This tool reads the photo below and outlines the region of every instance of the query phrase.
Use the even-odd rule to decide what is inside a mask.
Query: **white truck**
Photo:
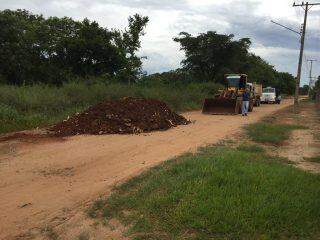
[[[262,93],[261,99],[261,103],[277,103],[277,100],[276,89],[272,87],[265,87],[267,88],[263,88]]]

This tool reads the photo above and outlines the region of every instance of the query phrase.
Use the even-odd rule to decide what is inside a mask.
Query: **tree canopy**
[[[289,73],[279,72],[274,69],[274,67],[261,58],[249,52],[251,42],[249,38],[242,38],[238,40],[234,40],[234,35],[223,35],[209,30],[207,33],[202,33],[197,36],[193,36],[185,32],[180,33],[178,37],[174,38],[174,41],[178,42],[185,53],[185,59],[182,61],[183,69],[191,74],[199,81],[204,81],[223,82],[223,75],[227,73],[247,73],[251,82],[261,83],[265,86],[273,86],[278,88],[281,92],[290,94],[294,92],[295,81],[293,76]]]
[[[128,18],[128,26],[124,30],[108,29],[100,26],[97,22],[86,19],[79,22],[67,17],[62,18],[54,17],[45,18],[41,15],[33,14],[25,10],[5,10],[0,12],[0,83],[13,84],[19,85],[41,83],[60,85],[67,80],[77,77],[81,79],[92,76],[97,77],[103,76],[109,79],[128,83],[137,81],[144,82],[155,80],[168,84],[199,82],[223,82],[223,75],[227,73],[248,73],[250,81],[261,83],[265,86],[273,86],[279,88],[281,92],[291,94],[294,90],[294,78],[291,74],[276,71],[274,67],[261,58],[249,52],[251,42],[249,38],[243,38],[236,40],[233,35],[226,35],[211,31],[194,36],[185,32],[180,33],[174,40],[180,44],[181,48],[185,53],[185,58],[182,62],[182,68],[165,73],[142,77],[142,65],[141,58],[136,55],[141,46],[140,38],[145,34],[144,30],[150,18],[136,14]]]
[[[144,29],[149,20],[148,17],[144,17],[137,14],[128,18],[129,25],[124,31],[116,30],[109,30],[100,26],[97,22],[86,19],[82,21],[77,21],[66,17],[62,18],[52,17],[46,19],[41,15],[36,15],[24,10],[11,11],[11,10],[0,11],[0,67],[1,81],[11,84],[29,84],[41,82],[45,83],[60,84],[71,76],[95,76],[108,75],[116,77],[120,80],[134,79],[141,71],[141,59],[135,55],[140,46],[140,38],[144,33]]]
[[[315,85],[310,91],[310,97],[315,100],[316,99],[316,95],[319,94],[320,94],[320,76],[318,76],[317,81],[316,79]]]
[[[241,61],[248,53],[248,50],[251,42],[248,38],[244,38],[237,41],[233,40],[234,35],[226,35],[218,34],[215,32],[209,31],[209,32],[201,34],[195,37],[185,32],[180,33],[179,37],[174,38],[174,41],[179,42],[181,46],[181,50],[185,52],[186,57],[182,62],[184,68],[196,74],[205,81],[209,81],[215,78],[217,74],[225,71],[227,72],[231,70],[238,71],[244,67],[245,63]]]

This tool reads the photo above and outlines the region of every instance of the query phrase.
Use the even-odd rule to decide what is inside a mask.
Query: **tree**
[[[85,19],[82,21],[76,21],[70,18],[63,18],[51,17],[46,19],[41,15],[35,15],[25,10],[10,11],[10,10],[0,11],[0,69],[1,79],[10,84],[31,84],[39,82],[48,83],[59,85],[73,76],[99,76],[106,75],[115,77],[120,75],[126,79],[131,79],[136,77],[140,73],[142,64],[140,58],[135,55],[141,46],[140,38],[144,33],[143,31],[149,19],[138,14],[128,18],[129,26],[125,31],[111,30],[102,27],[96,22]]]
[[[292,95],[294,94],[295,86],[295,77],[290,74],[291,73],[281,72],[276,72],[276,80],[275,87],[279,89],[281,93]]]
[[[315,86],[311,89],[310,93],[310,97],[314,100],[316,100],[317,95],[320,96],[320,76],[318,76],[316,83],[315,81]]]
[[[309,89],[309,85],[303,85],[303,87],[300,87],[300,95],[308,95]]]
[[[180,44],[182,49],[185,53],[185,58],[182,62],[184,70],[189,74],[193,75],[192,79],[196,79],[204,81],[213,81],[223,83],[223,76],[227,73],[247,73],[249,77],[249,81],[263,84],[263,86],[273,86],[280,90],[283,93],[292,94],[295,87],[294,83],[295,83],[294,77],[288,73],[277,72],[274,67],[261,58],[249,52],[249,48],[252,42],[247,38],[243,38],[239,40],[234,40],[234,35],[224,35],[209,31],[210,32],[200,34],[197,36],[193,36],[185,32],[180,33],[179,37],[173,39]]]
[[[173,40],[181,44],[181,50],[185,51],[186,58],[181,62],[186,70],[190,71],[204,81],[214,81],[218,73],[221,75],[232,71],[236,72],[242,68],[243,68],[243,63],[242,59],[247,55],[249,47],[251,43],[248,38],[244,38],[237,41],[233,39],[235,35],[224,35],[211,31],[201,34],[195,37],[185,32],[180,33],[178,37]]]
[[[12,11],[6,10],[1,12],[0,17],[0,73],[9,83],[18,84],[26,83],[34,71],[35,66],[39,66],[40,59],[39,56],[39,52],[41,52],[40,41],[37,41],[37,33],[41,27],[44,20],[41,15],[32,15],[24,10]]]
[[[145,35],[144,29],[149,21],[149,17],[145,17],[135,14],[132,18],[131,15],[128,19],[129,24],[127,29],[124,31],[115,31],[114,35],[115,35],[116,42],[118,46],[123,52],[124,55],[127,56],[127,63],[125,68],[118,74],[120,80],[127,79],[129,83],[137,80],[137,76],[141,73],[141,67],[142,65],[141,58],[136,55],[136,52],[140,49],[141,45],[141,41],[140,40],[141,36]]]

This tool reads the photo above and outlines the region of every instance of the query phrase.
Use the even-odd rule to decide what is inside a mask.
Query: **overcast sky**
[[[271,19],[291,27],[299,31],[303,18],[303,11],[300,7],[292,8],[293,0],[167,0],[0,0],[0,9],[26,9],[34,13],[42,13],[45,17],[52,16],[67,16],[79,20],[86,17],[96,21],[104,27],[113,28],[124,28],[127,24],[127,17],[136,13],[149,16],[150,20],[146,30],[146,34],[142,40],[142,47],[140,54],[149,58],[144,61],[144,68],[148,73],[161,72],[178,68],[183,57],[183,52],[179,51],[179,45],[171,40],[182,31],[196,34],[210,30],[225,34],[235,34],[236,38],[250,37],[253,43],[251,51],[261,56],[280,71],[286,71],[296,75],[299,50],[299,36],[270,23]],[[308,22],[308,29],[306,41],[306,50],[304,60],[302,83],[308,83],[308,67],[305,59],[320,59],[320,6],[315,6],[310,11]],[[314,64],[314,76],[320,75],[320,62]]]

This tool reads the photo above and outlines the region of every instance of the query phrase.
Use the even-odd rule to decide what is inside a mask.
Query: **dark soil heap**
[[[182,116],[177,114],[170,110],[166,103],[157,100],[138,98],[125,98],[117,101],[105,101],[89,108],[85,111],[83,113],[77,114],[55,125],[51,129],[57,136],[67,136],[83,134],[92,134],[96,135],[107,134],[127,134],[147,132],[155,130],[165,130],[178,125],[185,125],[190,122]]]

